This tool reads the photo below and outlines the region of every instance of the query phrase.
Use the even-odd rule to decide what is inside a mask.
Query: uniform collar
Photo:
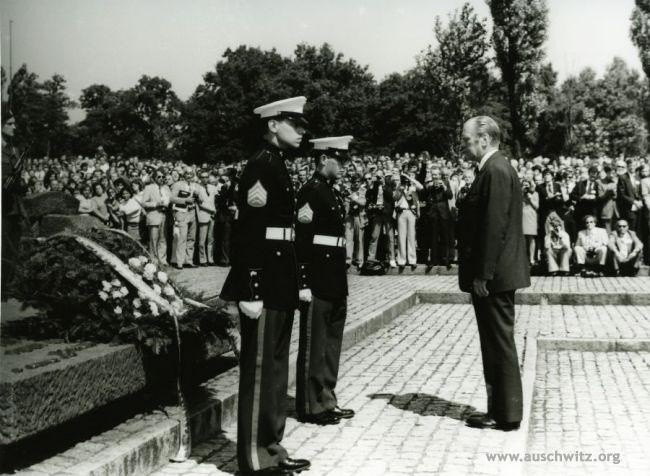
[[[481,171],[488,159],[498,151],[498,149],[493,149],[485,154],[482,158],[478,165],[479,172],[480,171]]]

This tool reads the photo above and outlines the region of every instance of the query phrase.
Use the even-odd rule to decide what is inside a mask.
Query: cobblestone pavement
[[[647,446],[650,441],[650,352],[595,352],[572,350],[547,350],[539,353],[537,377],[535,388],[538,393],[533,403],[528,452],[539,454],[552,454],[553,459],[572,458],[562,463],[531,463],[526,466],[528,474],[543,475],[548,473],[549,466],[562,465],[564,475],[584,474],[592,472],[612,474],[648,474],[650,467]]]
[[[351,298],[359,297],[368,303],[365,292],[369,291],[371,296],[380,294],[385,291],[403,293],[407,291],[423,290],[437,292],[458,292],[458,280],[456,275],[438,276],[431,276],[419,274],[412,275],[408,270],[402,275],[378,276],[361,276],[355,273],[348,274]],[[601,278],[589,279],[578,277],[531,277],[531,287],[521,292],[538,292],[555,293],[559,292],[574,293],[621,293],[650,292],[650,277],[620,278]],[[171,274],[178,283],[208,298],[217,296],[227,275],[228,268],[211,267],[180,271],[172,270]]]
[[[477,331],[471,306],[462,304],[421,304],[413,307],[375,334],[343,353],[339,386],[340,405],[356,409],[357,416],[336,426],[326,427],[298,423],[290,411],[284,443],[292,455],[312,459],[310,475],[453,474],[511,474],[523,472],[565,474],[571,468],[559,463],[542,466],[489,462],[488,452],[509,453],[522,450],[526,436],[523,431],[507,433],[467,428],[463,421],[472,410],[485,411],[485,396]],[[628,474],[643,465],[650,468],[650,460],[639,447],[648,441],[648,353],[618,353],[584,354],[560,351],[556,357],[544,350],[548,371],[538,382],[544,397],[554,395],[541,410],[537,399],[534,414],[532,419],[529,447],[533,451],[575,450],[570,441],[587,442],[588,451],[620,452],[621,464],[597,463],[576,469],[580,474],[622,471]],[[555,306],[517,306],[516,340],[523,368],[529,340],[545,336],[581,338],[650,338],[650,306]],[[168,465],[154,474],[233,474],[237,469],[234,461],[236,429],[232,425],[221,435],[194,447],[192,459],[184,463]],[[565,394],[577,401],[574,409],[559,405]],[[391,287],[402,287],[401,277],[391,279]],[[369,286],[382,278],[356,278],[368,281]],[[410,290],[420,284],[411,282],[421,278],[411,277]],[[636,442],[619,437],[627,432]],[[579,412],[581,416],[578,427],[574,421]],[[455,285],[455,277],[450,277],[449,286]],[[571,286],[583,286],[569,279]],[[583,423],[582,412],[590,416]]]

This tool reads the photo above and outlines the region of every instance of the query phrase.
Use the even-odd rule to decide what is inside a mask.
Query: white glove
[[[263,305],[263,301],[240,301],[239,306],[240,310],[248,317],[252,319],[258,319],[262,313]]]
[[[312,294],[310,289],[306,288],[308,289],[301,289],[299,292],[299,300],[305,302],[311,302],[312,298]]]

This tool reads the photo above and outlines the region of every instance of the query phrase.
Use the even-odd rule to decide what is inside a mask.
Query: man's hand
[[[306,288],[308,289],[301,289],[299,292],[299,300],[305,302],[311,302],[312,298],[312,294],[310,289]]]
[[[263,301],[240,301],[239,306],[240,310],[248,317],[252,319],[258,319],[262,313],[263,305]]]
[[[474,279],[473,283],[473,287],[474,293],[480,297],[485,297],[489,295],[489,292],[487,288],[487,282],[486,280],[478,279]]]

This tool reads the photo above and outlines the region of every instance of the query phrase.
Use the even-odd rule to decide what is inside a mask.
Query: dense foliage
[[[548,27],[547,8],[545,0],[487,0],[494,27],[489,37],[485,20],[467,3],[444,19],[434,18],[432,45],[423,49],[409,72],[391,74],[379,81],[365,67],[326,44],[318,46],[299,44],[289,58],[275,51],[242,45],[226,50],[186,102],[178,99],[167,79],[144,76],[132,88],[116,91],[97,83],[84,89],[78,102],[87,115],[79,124],[68,125],[66,109],[74,104],[65,94],[65,81],[59,74],[42,82],[23,65],[8,83],[9,105],[17,118],[16,142],[20,149],[30,145],[33,154],[91,153],[101,144],[109,154],[138,155],[145,157],[179,158],[189,162],[242,160],[258,144],[258,125],[251,112],[254,107],[273,100],[296,95],[308,96],[307,111],[314,135],[353,134],[357,151],[380,152],[428,152],[454,158],[460,153],[459,132],[461,123],[471,115],[480,113],[494,115],[503,127],[505,145],[516,155],[635,155],[647,152],[648,80],[630,69],[622,60],[615,57],[601,79],[588,68],[559,84],[552,65],[544,62],[544,47]],[[650,0],[639,0],[631,19],[631,35],[639,51],[646,74],[650,73]]]

